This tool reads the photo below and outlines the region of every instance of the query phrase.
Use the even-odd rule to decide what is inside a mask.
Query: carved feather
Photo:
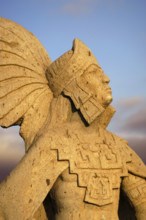
[[[0,126],[7,127],[17,124],[19,124],[22,126],[21,130],[21,134],[25,141],[27,146],[30,145],[39,129],[43,126],[47,117],[49,110],[50,103],[52,99],[52,93],[48,85],[48,82],[45,75],[45,72],[47,68],[51,63],[49,56],[44,48],[40,42],[35,36],[20,25],[7,19],[0,18]]]

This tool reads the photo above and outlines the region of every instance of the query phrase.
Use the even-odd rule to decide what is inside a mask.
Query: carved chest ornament
[[[90,49],[82,42],[78,39],[74,40],[72,49],[68,51],[53,62],[51,61],[47,52],[40,42],[33,34],[14,22],[4,18],[0,18],[0,125],[6,128],[15,125],[21,126],[20,133],[25,142],[26,154],[19,164],[2,184],[0,184],[0,219],[16,220],[37,219],[46,219],[49,213],[45,213],[43,202],[53,186],[58,176],[69,168],[70,175],[77,175],[77,184],[74,182],[68,185],[67,181],[63,180],[58,181],[60,188],[69,188],[69,191],[74,193],[74,199],[69,201],[64,191],[62,196],[56,191],[57,197],[53,208],[57,211],[56,219],[117,219],[118,197],[116,193],[120,187],[122,177],[122,188],[133,204],[136,212],[137,219],[145,220],[146,212],[145,205],[146,179],[146,168],[140,159],[128,146],[126,142],[115,135],[105,130],[115,111],[111,108],[110,104],[112,100],[111,90],[108,84],[110,80],[104,73]],[[82,210],[79,202],[75,208],[74,202],[77,198],[74,191],[74,186],[82,187],[80,195],[85,192],[84,198],[78,197],[80,202],[88,203],[99,206],[102,206],[113,203],[113,206],[106,209],[91,206],[91,210],[83,203]],[[79,208],[78,218],[73,216],[76,211],[77,213]],[[89,126],[83,125],[83,117]],[[48,198],[46,202],[49,211],[50,211]],[[69,203],[68,211],[64,205]],[[46,217],[43,218],[43,212]],[[102,128],[98,130],[100,125]],[[128,210],[128,217],[130,213]]]
[[[51,136],[54,137],[50,139],[51,149],[53,150],[57,150],[58,154],[58,161],[68,160],[69,164],[70,174],[77,174],[78,178],[78,187],[86,187],[84,202],[86,202],[100,206],[106,205],[112,203],[114,198],[113,197],[113,189],[120,189],[121,177],[127,176],[128,172],[126,166],[126,162],[120,154],[120,151],[115,142],[112,138],[112,133],[110,140],[112,139],[111,143],[110,141],[106,142],[105,134],[90,141],[83,142],[84,138],[80,139],[76,132],[68,131],[71,138],[68,138],[64,136],[57,137]]]

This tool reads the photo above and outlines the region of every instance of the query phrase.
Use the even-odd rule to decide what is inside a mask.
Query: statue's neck
[[[93,120],[90,124],[88,124],[83,115],[79,110],[73,110],[73,108],[69,99],[60,95],[56,100],[55,98],[52,102],[51,111],[51,124],[56,127],[56,126],[60,126],[62,124],[68,124],[78,129],[83,129],[87,131],[88,132],[95,132],[99,130],[99,126],[100,127],[106,128],[110,121],[112,117],[115,112],[115,110],[110,105],[109,107],[105,109],[105,111],[98,115],[98,117]]]
[[[71,122],[74,123],[78,124],[78,127],[84,128],[89,131],[89,130],[94,132],[98,131],[100,127],[104,128],[105,129],[108,125],[110,123],[111,119],[113,116],[115,112],[115,109],[111,106],[110,105],[105,108],[104,108],[97,103],[96,102],[96,106],[99,108],[94,108],[94,113],[94,117],[91,116],[90,119],[88,116],[88,120],[86,120],[87,116],[91,115],[90,113],[92,113],[93,113],[93,107],[90,112],[90,109],[85,110],[81,112],[82,111],[77,111],[73,113],[71,118]],[[90,124],[89,122],[90,120]],[[84,114],[85,113],[85,116]]]
[[[84,130],[85,132],[94,133],[99,130],[100,125],[99,120],[99,118],[95,119],[91,124],[88,124],[81,113],[79,112],[81,111],[77,111],[73,113],[72,114],[70,121],[71,125],[79,130]]]

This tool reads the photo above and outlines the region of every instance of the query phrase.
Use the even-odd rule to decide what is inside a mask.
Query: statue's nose
[[[110,81],[109,77],[105,74],[103,72],[103,82],[105,83],[109,83]]]

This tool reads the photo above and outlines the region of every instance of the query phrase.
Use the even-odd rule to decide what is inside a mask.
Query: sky
[[[35,35],[41,42],[46,49],[52,61],[53,61],[68,50],[72,48],[72,42],[74,38],[78,38],[84,42],[91,50],[97,59],[102,68],[111,80],[110,85],[112,87],[113,101],[112,105],[117,111],[110,124],[108,129],[129,141],[130,146],[138,153],[146,164],[146,1],[144,0],[52,0],[27,0],[23,1],[19,0],[0,0],[0,17],[7,18],[20,24]],[[12,127],[8,129],[0,129],[0,180],[1,182],[15,166],[24,155],[24,143],[19,134],[19,127]]]

